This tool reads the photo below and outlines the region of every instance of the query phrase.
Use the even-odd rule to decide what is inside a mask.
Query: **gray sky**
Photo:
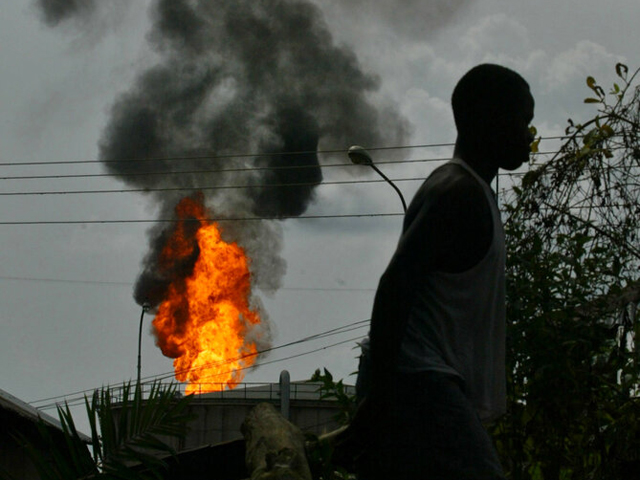
[[[390,9],[384,0],[354,1],[316,0],[336,44],[354,50],[363,73],[379,78],[379,90],[368,92],[367,102],[379,109],[382,126],[398,112],[412,125],[404,145],[446,144],[455,140],[448,100],[455,82],[470,66],[489,61],[515,68],[530,82],[537,103],[534,123],[542,135],[562,135],[568,118],[587,118],[591,111],[581,100],[589,94],[583,79],[592,74],[608,90],[617,60],[627,62],[632,70],[638,66],[640,4],[634,0],[614,0],[605,5],[595,0],[433,2],[407,1],[404,8]],[[157,218],[160,207],[153,197],[129,193],[1,196],[0,210],[0,350],[1,388],[28,402],[135,379],[139,308],[131,293],[147,248],[147,224],[10,225],[6,222],[89,221]],[[0,9],[0,164],[0,192],[107,190],[132,188],[111,177],[62,179],[20,180],[5,177],[70,175],[106,173],[101,164],[11,165],[24,163],[98,160],[98,144],[109,121],[110,108],[121,93],[129,91],[139,73],[162,60],[150,46],[150,1],[104,0],[67,21],[45,23],[33,2],[4,2]],[[375,286],[393,250],[401,224],[401,216],[280,221],[283,258],[288,266],[280,289],[272,294],[256,291],[270,319],[274,347],[369,318]],[[276,382],[280,369],[287,368],[295,380],[307,379],[317,367],[326,367],[338,377],[347,377],[356,367],[354,341],[286,361],[278,360],[362,336],[366,327],[272,352],[261,361],[271,363],[246,373],[245,382]],[[337,185],[329,183],[316,188],[314,201],[304,215],[339,215],[401,212],[399,200],[386,184]],[[143,340],[143,377],[171,373],[173,363],[159,352],[149,331],[151,318],[146,316]],[[377,161],[434,158],[450,155],[451,148],[408,148],[374,153]],[[424,178],[436,163],[417,162],[381,166],[391,178]],[[323,169],[324,182],[377,178],[363,168]],[[339,139],[338,133],[320,138],[320,148],[345,148],[359,140]],[[397,182],[408,199],[419,185],[417,181]],[[377,148],[399,146],[382,130]],[[251,138],[234,153],[251,152],[257,139]],[[334,124],[348,124],[342,111]],[[337,155],[320,161],[342,161]]]

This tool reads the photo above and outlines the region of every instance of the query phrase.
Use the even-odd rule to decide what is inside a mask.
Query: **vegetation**
[[[334,457],[334,447],[335,437],[321,438],[311,434],[307,434],[307,458],[313,478],[319,480],[346,480],[355,479],[355,475],[351,474],[342,466],[337,466]],[[321,399],[334,400],[338,406],[338,413],[333,417],[339,425],[346,426],[351,422],[357,406],[356,396],[350,393],[342,380],[335,381],[330,371],[325,368],[323,370],[317,369],[312,376],[309,382],[319,383],[318,390]]]
[[[640,297],[640,250],[637,245],[640,227],[640,90],[634,82],[638,73],[630,75],[626,66],[618,64],[616,70],[619,80],[607,95],[591,76],[586,82],[593,95],[584,101],[598,107],[597,116],[579,125],[570,120],[566,139],[557,154],[547,162],[533,166],[504,202],[508,243],[508,413],[492,430],[509,479],[594,479],[623,478],[633,469],[640,470],[639,329],[636,310]]]
[[[51,433],[42,421],[38,427],[46,448],[37,448],[25,438],[21,438],[39,472],[42,480],[99,479],[121,479],[134,480],[161,478],[166,465],[162,458],[176,453],[171,443],[171,439],[182,438],[186,433],[187,423],[190,418],[186,411],[190,397],[178,398],[175,386],[153,384],[144,399],[140,383],[132,390],[130,384],[116,390],[108,387],[95,391],[91,399],[85,398],[86,410],[91,430],[91,445],[86,445],[76,427],[68,405],[58,408],[58,415],[63,428],[64,443]]]
[[[321,393],[320,399],[326,399],[335,400],[339,407],[339,410],[334,419],[341,425],[347,425],[351,420],[356,411],[357,403],[356,397],[350,393],[348,391],[342,380],[335,382],[331,373],[325,367],[322,372],[318,368],[314,373],[309,382],[320,382],[318,392]]]

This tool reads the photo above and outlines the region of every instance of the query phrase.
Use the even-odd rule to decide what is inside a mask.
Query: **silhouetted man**
[[[366,447],[355,463],[362,479],[504,479],[498,458],[482,422],[494,420],[505,411],[505,246],[501,218],[490,184],[500,168],[513,171],[528,160],[532,140],[529,125],[533,117],[534,101],[526,81],[515,72],[501,66],[485,64],[471,69],[457,84],[451,99],[458,135],[453,159],[433,172],[419,189],[409,207],[398,246],[379,283],[372,312],[370,339],[371,382],[346,437],[355,438]]]

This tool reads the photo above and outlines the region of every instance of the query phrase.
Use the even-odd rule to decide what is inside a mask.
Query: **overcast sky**
[[[321,96],[317,105],[321,150],[347,148],[351,143],[380,142],[366,147],[395,147],[450,143],[456,139],[448,101],[455,82],[469,68],[481,62],[500,63],[519,71],[529,82],[537,102],[534,123],[542,135],[562,135],[568,118],[587,118],[591,110],[581,102],[589,94],[583,79],[592,74],[608,89],[618,60],[638,68],[640,3],[635,0],[613,0],[606,4],[596,0],[477,1],[405,1],[401,7],[382,0],[314,0],[320,11],[314,18],[332,35],[323,40],[357,57],[357,69],[318,80],[319,86],[349,89],[361,77],[372,81],[357,109],[329,108]],[[32,224],[45,221],[154,220],[161,210],[156,197],[137,193],[89,193],[58,195],[3,195],[0,199],[0,388],[28,402],[135,379],[140,308],[133,299],[133,288],[147,249],[148,223]],[[99,144],[110,121],[114,102],[135,85],[141,73],[165,61],[154,32],[154,1],[100,0],[93,9],[90,1],[73,3],[81,9],[68,17],[52,11],[47,17],[35,2],[20,0],[0,5],[0,193],[89,190],[117,190],[133,188],[115,177],[11,180],[6,177],[78,175],[107,173],[100,163],[76,163],[100,158]],[[368,319],[376,283],[392,253],[401,224],[401,215],[273,221],[286,269],[276,293],[256,290],[272,328],[273,347]],[[382,183],[339,185],[336,181],[377,179],[365,167],[323,168],[325,185],[318,186],[305,216],[322,216],[399,213],[402,207],[392,188]],[[317,367],[326,367],[339,377],[348,377],[356,368],[354,341],[289,360],[282,359],[365,335],[366,325],[356,330],[274,351],[262,358],[263,366],[246,373],[245,382],[273,382],[286,367],[294,380],[307,379]],[[143,340],[143,378],[172,372],[172,361],[162,356],[149,330],[151,316],[146,316]],[[429,159],[450,156],[451,147],[375,150],[375,161]],[[380,166],[394,179],[423,179],[438,162],[414,162]],[[247,134],[246,145],[236,140],[233,153],[253,152],[260,140],[258,131]],[[275,83],[296,89],[297,77],[275,70]],[[407,198],[419,187],[419,180],[397,182]],[[320,155],[321,164],[347,161],[343,155]],[[378,112],[371,127],[360,107]],[[19,165],[37,162],[58,162],[54,165]],[[279,2],[300,5],[305,1]]]

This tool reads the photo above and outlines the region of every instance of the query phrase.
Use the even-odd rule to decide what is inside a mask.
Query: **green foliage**
[[[318,389],[321,394],[321,399],[335,399],[339,407],[339,412],[335,417],[336,421],[341,425],[345,425],[349,424],[355,412],[357,405],[357,401],[354,395],[349,393],[341,378],[338,382],[334,381],[333,376],[325,367],[322,372],[317,368],[309,382],[320,382],[321,384]]]
[[[640,252],[638,245],[640,222],[640,90],[634,83],[637,72],[630,76],[626,65],[617,65],[618,81],[607,95],[592,76],[587,79],[587,86],[594,95],[584,101],[598,106],[598,115],[581,125],[569,120],[568,137],[554,157],[530,170],[503,203],[508,218],[505,227],[508,240],[508,414],[491,429],[509,477],[515,480],[624,478],[627,470],[640,467],[640,429],[637,421],[640,415],[639,322],[635,310],[640,299]]]
[[[307,443],[309,445],[307,457],[314,480],[354,480],[355,476],[342,467],[335,464],[334,459],[334,439],[322,439],[311,435]],[[348,391],[342,380],[335,381],[331,372],[324,368],[322,372],[318,368],[308,382],[320,382],[317,392],[321,393],[320,399],[335,399],[339,407],[339,412],[334,418],[341,425],[346,426],[351,422],[357,406],[356,396]]]
[[[141,385],[136,385],[132,392],[130,383],[117,390],[118,401],[114,402],[116,392],[108,387],[95,391],[91,400],[85,397],[85,404],[91,431],[91,450],[85,442],[76,427],[68,405],[58,408],[64,443],[42,422],[38,425],[41,441],[47,448],[40,448],[22,436],[22,441],[43,480],[99,479],[122,479],[135,480],[153,478],[162,478],[162,472],[166,465],[161,457],[176,454],[170,439],[181,438],[187,433],[187,422],[191,419],[186,410],[190,397],[178,398],[175,386],[167,387],[155,382],[144,399]]]

